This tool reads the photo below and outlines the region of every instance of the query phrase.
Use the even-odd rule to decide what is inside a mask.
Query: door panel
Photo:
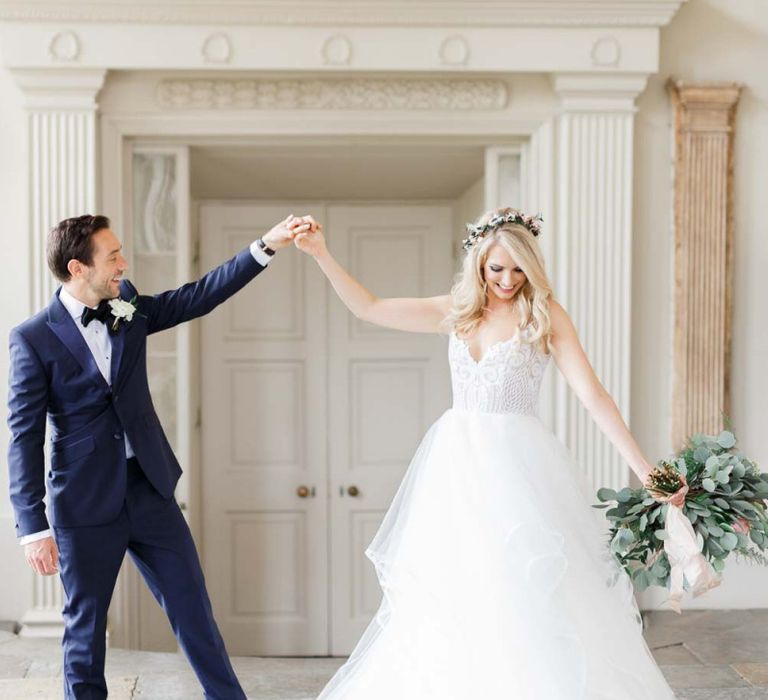
[[[449,404],[450,388],[447,364],[447,342],[443,336],[405,333],[377,327],[354,318],[334,296],[329,303],[330,362],[329,367],[329,472],[331,503],[331,654],[348,655],[381,601],[381,592],[371,564],[364,555],[420,441],[430,424]],[[448,292],[453,269],[451,250],[451,212],[449,206],[359,206],[329,206],[328,211],[329,245],[340,262],[377,296],[430,296]],[[349,487],[357,487],[358,495],[350,496]]]
[[[450,391],[444,336],[400,333],[361,322],[348,312],[330,290],[315,263],[295,250],[282,250],[254,282],[203,321],[203,560],[215,611],[231,654],[296,655],[348,654],[380,604],[381,592],[373,568],[363,553],[373,537],[420,440],[430,423],[448,406]],[[289,211],[307,211],[326,224],[326,236],[336,258],[379,296],[425,296],[447,292],[452,274],[450,206],[404,206],[322,205],[291,202],[289,206],[209,204],[201,208],[202,261],[207,270],[238,251]],[[299,486],[307,486],[307,498],[297,496]],[[358,487],[358,496],[350,496],[350,486]]]
[[[326,437],[323,422],[309,416],[323,416],[327,391],[324,352],[326,333],[324,280],[311,260],[291,249],[279,252],[268,267],[248,286],[202,321],[203,395],[203,547],[205,568],[215,611],[230,653],[246,655],[307,655],[327,653],[327,565]],[[201,207],[201,259],[207,270],[245,247],[287,214],[285,206],[245,206],[208,204]],[[322,219],[322,211],[311,205],[291,203],[293,207]],[[305,486],[305,498],[297,492]]]

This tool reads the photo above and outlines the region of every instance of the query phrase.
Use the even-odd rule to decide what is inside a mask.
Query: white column
[[[48,231],[62,219],[86,213],[96,213],[96,131],[97,95],[103,84],[106,70],[55,70],[17,69],[12,72],[24,95],[27,114],[27,134],[30,198],[29,233],[33,266],[31,297],[32,310],[38,310],[47,304],[55,287],[45,260],[45,242]]]
[[[633,126],[636,97],[646,85],[646,75],[562,74],[554,77],[554,87],[561,100],[559,114],[556,120],[556,147],[554,151],[555,209],[555,266],[554,283],[556,295],[572,317],[587,354],[598,376],[615,400],[625,420],[629,421],[632,206],[633,184]],[[556,385],[554,428],[577,458],[594,488],[601,486],[622,487],[629,483],[629,468],[597,427],[563,379],[559,378]]]
[[[96,157],[96,97],[103,84],[106,70],[55,70],[17,69],[12,72],[24,96],[27,119],[28,174],[30,211],[28,236],[30,242],[32,266],[29,305],[31,311],[37,311],[47,304],[55,288],[54,282],[46,263],[45,244],[48,231],[62,219],[86,213],[95,213],[97,192]],[[33,605],[22,618],[22,636],[60,637],[63,630],[62,610],[63,598],[60,580],[56,577],[34,577]]]

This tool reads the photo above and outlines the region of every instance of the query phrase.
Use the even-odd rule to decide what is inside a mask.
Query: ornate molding
[[[231,61],[232,53],[231,41],[227,35],[222,33],[216,33],[209,36],[203,44],[201,51],[205,61],[211,64],[226,64]]]
[[[113,22],[236,25],[302,25],[325,26],[329,24],[351,26],[572,26],[665,26],[685,0],[349,0],[331,0],[321,3],[310,0],[222,0],[195,3],[132,1],[128,0],[90,1],[42,0],[32,3],[27,0],[0,1],[0,20],[39,22]]]
[[[592,47],[591,56],[593,65],[597,67],[615,67],[619,65],[621,54],[621,43],[614,37],[608,35],[597,40]]]
[[[176,80],[170,79],[159,82],[156,101],[163,107],[169,109],[215,109],[354,110],[446,110],[450,111],[501,110],[506,106],[509,98],[507,85],[503,81],[487,79],[304,79],[261,80],[201,79]]]
[[[53,61],[62,62],[73,62],[78,60],[81,50],[79,38],[74,32],[60,32],[53,37],[49,45],[49,55]]]
[[[672,439],[675,447],[681,446],[688,435],[697,432],[717,432],[723,428],[723,413],[730,415],[730,394],[733,266],[733,152],[736,109],[740,94],[740,86],[735,84],[707,85],[688,84],[670,81],[669,87],[675,111],[676,154],[675,159],[675,269],[673,358]]]
[[[322,48],[322,57],[325,65],[338,66],[344,66],[349,65],[352,57],[352,44],[349,38],[343,35],[337,34],[328,38],[325,42]]]
[[[442,64],[448,66],[465,66],[469,60],[470,50],[467,40],[462,36],[451,36],[444,40],[440,48],[439,54]]]
[[[618,73],[596,73],[560,73],[552,76],[554,90],[561,97],[561,104],[563,112],[636,112],[635,100],[644,89],[648,78],[648,74]]]
[[[97,107],[96,98],[104,83],[107,71],[99,69],[83,69],[71,67],[52,68],[46,69],[14,69],[10,71],[23,95],[25,106],[29,109],[64,111],[69,110],[95,111]]]

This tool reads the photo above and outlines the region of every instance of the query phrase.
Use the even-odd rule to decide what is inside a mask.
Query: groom
[[[62,221],[50,232],[47,247],[48,266],[61,283],[47,308],[12,330],[10,337],[9,422],[11,437],[9,452],[10,494],[16,517],[16,528],[29,565],[42,576],[59,572],[65,593],[64,684],[66,699],[93,700],[108,697],[104,674],[107,611],[124,554],[128,551],[163,609],[208,698],[219,700],[242,700],[245,696],[231,666],[213,615],[195,546],[173,493],[181,472],[154,410],[147,383],[146,336],[209,313],[263,271],[273,253],[311,225],[290,216],[244,250],[196,282],[153,296],[142,296],[124,276],[128,266],[107,217],[86,215]],[[51,428],[50,467],[45,481],[44,444],[46,419]]]

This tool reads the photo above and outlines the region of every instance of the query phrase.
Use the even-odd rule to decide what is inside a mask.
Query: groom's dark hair
[[[47,242],[46,252],[48,265],[51,271],[60,282],[67,282],[71,277],[67,265],[70,260],[75,259],[88,266],[93,264],[93,253],[92,236],[99,231],[110,227],[110,221],[106,216],[98,215],[83,215],[78,217],[65,219],[50,231]]]

